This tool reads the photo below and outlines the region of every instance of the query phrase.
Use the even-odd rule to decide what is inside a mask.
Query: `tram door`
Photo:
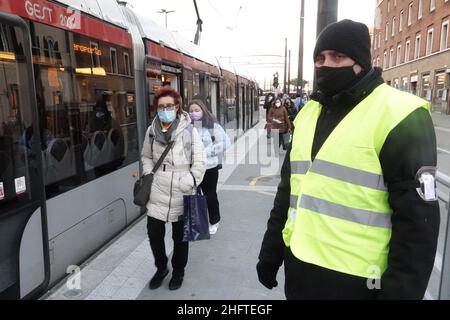
[[[241,104],[240,104],[242,119],[242,128],[243,132],[247,129],[246,126],[246,114],[247,110],[246,109],[246,105],[245,88],[243,85],[241,88]]]
[[[16,299],[33,296],[45,288],[48,275],[48,247],[44,193],[42,174],[42,158],[40,144],[39,124],[37,120],[36,99],[31,54],[31,44],[27,26],[21,18],[0,11],[0,299]]]

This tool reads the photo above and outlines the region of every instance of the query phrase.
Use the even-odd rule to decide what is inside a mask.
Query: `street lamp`
[[[165,15],[165,26],[167,30],[167,14],[175,12],[175,10],[171,10],[167,11],[166,9],[161,9],[163,10],[156,12],[159,13],[164,13]]]

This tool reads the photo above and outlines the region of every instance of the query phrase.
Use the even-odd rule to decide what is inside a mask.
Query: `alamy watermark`
[[[66,272],[68,274],[70,274],[66,282],[66,288],[69,290],[81,290],[81,270],[79,266],[73,265],[71,265],[67,267]]]
[[[284,159],[285,153],[281,152],[282,146],[280,146],[280,136],[278,130],[272,130],[269,139],[266,135],[266,129],[256,129],[250,130],[243,135],[242,130],[230,129],[224,130],[231,142],[235,141],[224,153],[222,161],[222,164],[234,166],[241,165],[259,165],[260,175],[270,175],[279,174],[280,169],[280,165]],[[196,125],[198,132],[202,132],[201,127]]]
[[[367,272],[372,275],[372,276],[368,278],[366,284],[368,289],[371,290],[377,289],[381,289],[381,268],[377,265],[372,265],[367,268]]]
[[[69,7],[68,7],[66,11],[66,15],[61,15],[61,19],[60,23],[64,25],[68,28],[72,30],[80,30],[81,28],[81,13],[79,10]]]

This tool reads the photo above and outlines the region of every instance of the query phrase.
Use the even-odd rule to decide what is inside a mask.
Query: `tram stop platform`
[[[226,152],[223,168],[220,172],[218,190],[221,213],[220,227],[211,239],[189,243],[189,256],[182,287],[174,292],[168,289],[171,273],[165,278],[161,287],[155,290],[149,290],[148,284],[156,269],[148,241],[145,215],[110,242],[80,267],[79,277],[71,276],[62,281],[40,299],[53,300],[221,300],[284,300],[284,271],[282,266],[277,276],[278,287],[268,290],[259,283],[256,272],[259,250],[280,178],[279,173],[286,152],[278,148],[278,137],[268,139],[264,128],[265,120],[261,119],[258,124],[239,138]],[[167,224],[165,238],[169,261],[168,266],[171,271],[170,261],[172,250],[171,225]]]

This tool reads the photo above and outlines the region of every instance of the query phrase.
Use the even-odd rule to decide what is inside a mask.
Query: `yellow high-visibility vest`
[[[422,107],[430,110],[429,102],[410,94],[402,92],[382,84],[350,111],[347,115],[336,127],[321,147],[314,161],[311,161],[311,153],[316,126],[322,107],[317,101],[311,101],[302,108],[294,121],[295,129],[290,156],[291,173],[290,182],[291,187],[290,204],[287,221],[283,230],[283,240],[295,256],[302,261],[347,274],[374,279],[380,278],[387,267],[387,259],[391,234],[391,221],[392,209],[388,202],[388,193],[384,182],[382,169],[379,159],[379,154],[388,135],[400,122],[415,110]]]

